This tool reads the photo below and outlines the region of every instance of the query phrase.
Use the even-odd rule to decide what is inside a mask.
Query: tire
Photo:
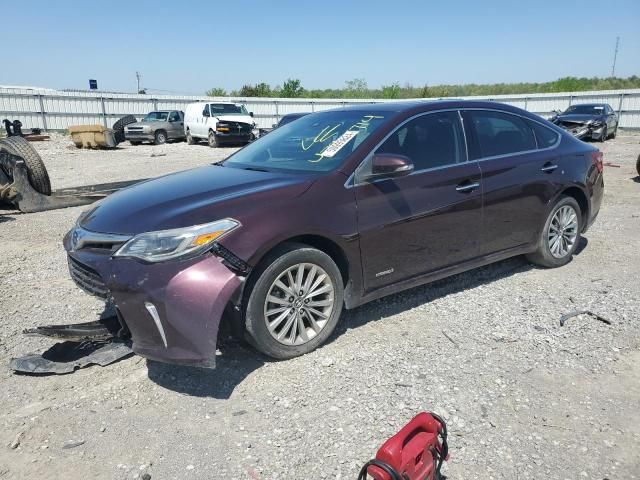
[[[123,117],[122,117],[114,123],[112,129],[117,132],[120,131],[124,131],[124,127],[130,124],[138,122],[135,116],[131,115],[127,115]]]
[[[605,125],[601,136],[599,140],[601,142],[605,142],[608,137],[608,130],[606,125]]]
[[[186,141],[188,145],[194,145],[196,142],[194,138],[192,136],[190,131],[187,131],[186,137]]]
[[[165,131],[163,130],[157,130],[154,135],[154,144],[157,145],[162,145],[166,143],[167,141],[167,135]]]
[[[245,297],[244,321],[248,336],[247,340],[257,349],[268,356],[278,359],[288,359],[311,352],[326,341],[337,325],[342,310],[344,297],[342,276],[334,261],[324,252],[303,244],[290,243],[283,246],[270,255],[254,273]],[[321,292],[309,297],[295,295],[278,287],[277,282],[284,275],[282,282],[286,288],[292,284],[287,278],[293,279],[295,285],[301,264],[304,271],[299,282],[303,287],[299,290],[306,293]],[[267,323],[274,325],[272,334]],[[274,298],[277,302],[269,302],[267,298]],[[289,269],[293,272],[289,278],[287,273]],[[310,321],[309,316],[314,317],[314,322]],[[297,312],[303,312],[301,317]],[[274,312],[269,316],[268,311]]]
[[[209,147],[213,148],[217,148],[219,145],[215,135],[213,131],[211,129],[208,134],[208,143]]]
[[[636,164],[636,169],[639,176],[640,176],[640,156],[639,154]]]
[[[12,154],[19,156],[24,160],[27,170],[29,183],[35,190],[44,195],[51,195],[51,183],[45,166],[40,156],[30,143],[22,137],[9,137],[4,139],[0,140],[0,149],[3,149]],[[0,165],[0,167],[9,177],[13,178],[13,164]]]
[[[527,255],[527,259],[532,263],[539,266],[547,268],[553,268],[562,266],[571,261],[572,257],[580,242],[583,225],[582,213],[579,205],[573,197],[565,196],[561,196],[548,215],[538,241],[538,247],[536,251]],[[562,211],[569,212],[575,215],[575,220],[571,225],[576,224],[573,228],[567,227],[564,231],[563,238],[574,238],[569,246],[563,239],[558,244],[552,240],[552,224],[558,227],[558,220],[562,220]],[[562,251],[566,245],[566,252],[560,251],[553,252],[554,246]],[[560,228],[564,222],[560,221]],[[561,217],[556,219],[556,214]]]

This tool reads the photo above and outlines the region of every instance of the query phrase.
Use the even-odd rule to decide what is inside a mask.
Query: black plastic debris
[[[589,310],[578,310],[567,313],[561,316],[560,321],[560,326],[562,327],[568,319],[581,315],[585,314],[597,320],[606,324],[611,325],[612,323],[611,321]]]
[[[68,341],[57,343],[41,354],[32,354],[11,360],[9,365],[12,370],[16,372],[32,374],[63,374],[72,373],[77,369],[92,365],[106,366],[133,354],[130,343],[113,340],[114,341],[86,341],[80,342]]]

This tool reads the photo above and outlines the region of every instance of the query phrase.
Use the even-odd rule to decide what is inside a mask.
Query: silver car
[[[133,145],[138,145],[145,141],[152,142],[157,145],[163,144],[170,140],[185,140],[184,125],[184,115],[183,111],[164,110],[149,112],[141,122],[134,123],[125,127],[125,138]]]

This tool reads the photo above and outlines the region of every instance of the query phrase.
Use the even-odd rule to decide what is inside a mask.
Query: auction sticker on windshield
[[[335,140],[329,145],[321,152],[321,156],[331,158],[351,140],[358,135],[358,131],[347,130],[339,137]]]

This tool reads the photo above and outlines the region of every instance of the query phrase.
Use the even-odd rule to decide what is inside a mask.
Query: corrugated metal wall
[[[184,109],[187,104],[198,101],[231,101],[245,104],[248,110],[254,112],[257,124],[261,127],[269,127],[284,114],[298,112],[319,111],[353,104],[382,102],[386,100],[361,99],[303,99],[236,97],[238,98],[126,94],[102,92],[73,92],[39,89],[0,88],[0,118],[19,119],[26,128],[42,128],[46,130],[62,130],[71,125],[84,124],[102,124],[109,127],[121,116],[131,114],[141,118],[149,111],[160,109]],[[491,100],[510,104],[547,117],[556,109],[565,110],[570,104],[598,102],[608,103],[620,114],[620,127],[640,129],[640,89],[586,92],[574,92],[547,94],[510,95],[463,97],[467,99]]]

